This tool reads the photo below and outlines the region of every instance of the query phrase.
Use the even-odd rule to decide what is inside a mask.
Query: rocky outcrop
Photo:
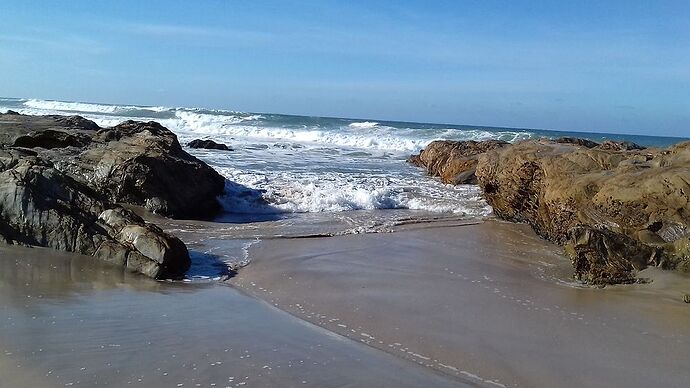
[[[218,143],[212,140],[194,139],[186,145],[191,148],[200,149],[208,149],[217,150],[232,151],[232,149],[226,145],[221,143]]]
[[[54,163],[56,168],[76,180],[88,183],[89,187],[105,196],[108,201],[116,203],[120,202],[142,206],[154,213],[176,218],[211,218],[220,209],[216,197],[223,193],[225,179],[207,165],[183,150],[174,133],[155,122],[141,122],[127,121],[113,127],[93,130],[94,123],[82,118],[51,116],[11,116],[15,123],[13,134],[6,142],[14,146],[32,149],[41,149],[41,157]]]
[[[586,147],[587,148],[592,148],[596,147],[600,144],[591,140],[573,137],[562,137],[555,140],[556,143],[569,144],[577,145]]]
[[[90,255],[152,277],[173,276],[181,275],[189,268],[190,260],[186,247],[180,240],[165,233],[154,225],[145,223],[141,218],[118,206],[106,203],[97,192],[56,169],[52,163],[41,158],[35,152],[18,149],[0,149],[0,237],[8,243],[47,247]]]
[[[478,141],[469,141],[435,141],[431,143],[417,155],[411,156],[408,160],[411,164],[425,168],[428,174],[439,177],[444,183],[459,184],[476,183],[475,170],[479,156],[487,151],[497,149],[509,144],[499,140]]]
[[[153,212],[172,217],[199,218],[212,217],[219,208],[216,198],[224,189],[224,179],[206,164],[183,151],[174,134],[156,122],[144,123],[129,121],[111,128],[100,128],[94,123],[79,117],[8,115],[0,115],[0,236],[8,243],[50,247],[62,250],[87,254],[153,277],[178,276],[184,273],[190,265],[189,255],[183,242],[122,207],[119,203],[142,206]]]
[[[615,141],[607,140],[596,147],[603,150],[618,151],[644,150],[646,147],[641,146],[633,142],[627,141]]]
[[[678,144],[665,150],[646,150],[632,143],[622,142],[608,142],[594,145],[585,141],[562,141],[532,140],[490,150],[478,156],[475,175],[485,198],[499,218],[530,224],[538,234],[565,247],[572,260],[576,278],[591,284],[626,283],[636,281],[636,272],[649,266],[683,270],[690,270],[690,142]],[[434,171],[442,171],[444,167],[436,167]],[[458,165],[445,161],[446,166]]]

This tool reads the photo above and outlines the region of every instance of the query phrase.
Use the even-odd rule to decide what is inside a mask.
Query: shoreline
[[[684,325],[690,313],[675,294],[688,278],[681,275],[651,269],[644,274],[660,280],[646,285],[609,286],[605,288],[577,287],[569,283],[570,263],[555,245],[540,240],[528,227],[487,220],[485,224],[442,229],[335,237],[302,241],[273,240],[251,248],[253,262],[228,282],[300,318],[372,347],[449,375],[459,377],[484,386],[552,386],[613,385],[644,386],[653,381],[676,387],[689,376],[676,360],[690,356],[686,348],[690,332]],[[646,358],[655,353],[654,374],[634,368],[639,357]],[[420,251],[410,251],[413,246],[423,249],[434,249],[425,264],[418,263]],[[454,242],[466,248],[455,260],[449,247],[437,247]],[[584,375],[571,370],[572,361],[588,371]],[[488,238],[473,244],[468,238],[484,234]],[[541,263],[534,263],[529,255],[540,254]],[[522,356],[530,353],[529,361]]]
[[[226,283],[191,283],[156,281],[72,254],[52,255],[50,250],[12,247],[3,250],[0,259],[0,298],[3,306],[0,311],[0,369],[3,373],[3,384],[19,387],[37,383],[42,387],[87,386],[101,385],[162,387],[213,386],[227,387],[260,386],[312,387],[334,386],[343,380],[355,386],[410,387],[420,386],[447,387],[466,386],[461,381],[447,377],[339,336],[288,314],[262,300],[250,296]],[[23,262],[8,259],[8,253],[23,256]]]

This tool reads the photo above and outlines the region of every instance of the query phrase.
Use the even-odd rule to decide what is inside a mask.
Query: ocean
[[[540,130],[303,116],[178,107],[118,105],[32,99],[0,98],[0,112],[12,110],[25,114],[43,115],[48,114],[81,115],[105,127],[127,120],[157,121],[176,133],[183,147],[194,138],[209,139],[229,145],[234,151],[186,149],[192,154],[205,161],[228,179],[225,196],[220,199],[226,212],[217,219],[224,224],[223,249],[228,252],[223,261],[236,266],[247,261],[246,250],[255,240],[285,236],[386,232],[396,225],[419,222],[476,220],[491,216],[491,208],[482,200],[478,187],[469,185],[453,186],[444,184],[404,161],[435,139],[476,140],[499,139],[511,142],[530,138],[574,136],[600,141],[607,139],[632,141],[647,146],[666,146],[683,140],[676,138]],[[228,247],[228,238],[237,244]],[[207,273],[207,267],[197,272]]]

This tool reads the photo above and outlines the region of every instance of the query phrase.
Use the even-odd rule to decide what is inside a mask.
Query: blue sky
[[[550,129],[690,136],[690,1],[610,1],[299,1],[75,1],[57,2],[0,0],[0,96],[154,105],[191,106],[251,111]]]

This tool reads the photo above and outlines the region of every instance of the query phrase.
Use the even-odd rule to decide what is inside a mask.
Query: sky
[[[690,136],[690,1],[394,1],[184,1],[100,0],[55,2],[0,0],[0,96],[127,104],[202,107],[244,111],[510,127],[677,136]]]

